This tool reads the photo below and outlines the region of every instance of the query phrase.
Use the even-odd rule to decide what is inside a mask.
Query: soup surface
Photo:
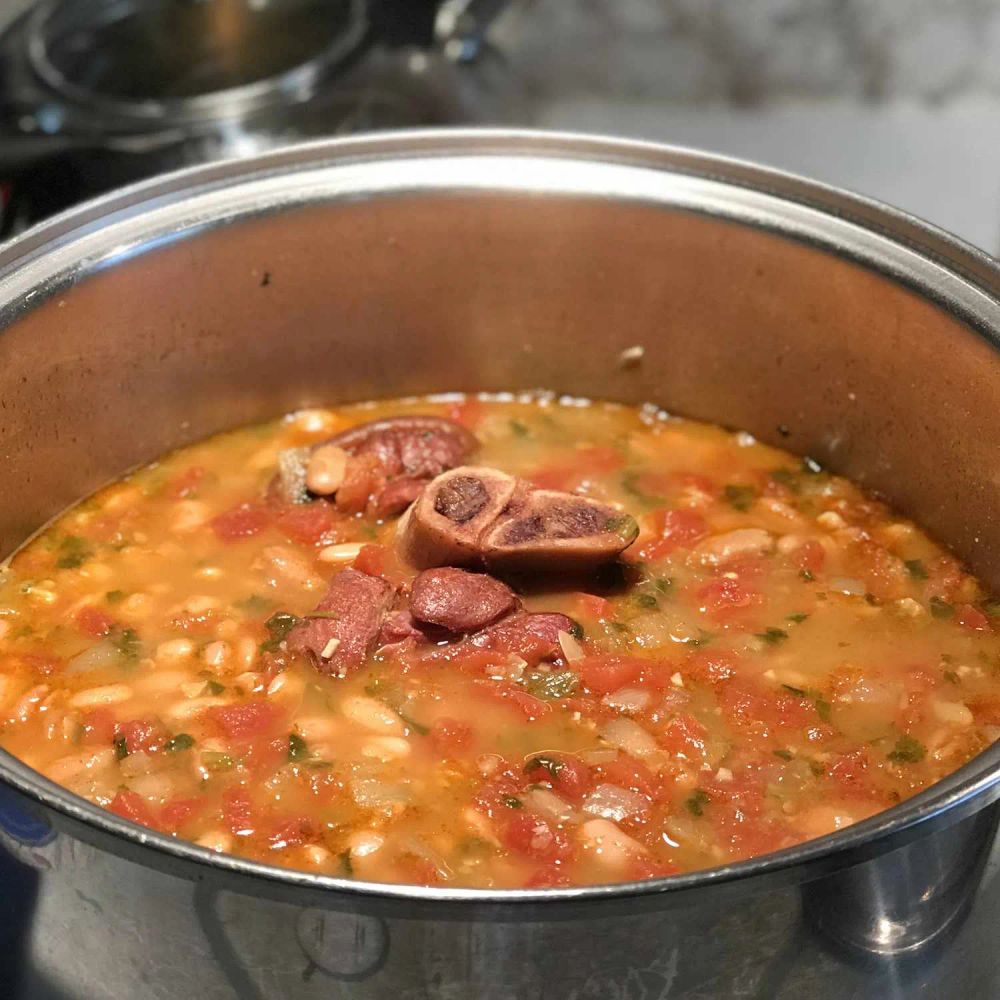
[[[0,745],[63,786],[137,823],[220,850],[280,865],[369,880],[481,887],[544,887],[638,879],[711,866],[777,849],[842,828],[904,799],[960,766],[1000,735],[1000,649],[992,616],[1000,614],[956,561],[911,524],[838,477],[751,438],[645,409],[536,396],[392,401],[309,412],[221,435],[172,454],[76,506],[15,556],[0,581]],[[416,414],[447,418],[459,425],[414,422],[343,434],[364,421]],[[513,508],[532,513],[504,523]]]

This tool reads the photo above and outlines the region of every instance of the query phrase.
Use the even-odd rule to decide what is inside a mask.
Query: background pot
[[[474,132],[395,135],[302,147],[174,175],[89,204],[37,228],[0,251],[0,396],[5,460],[0,485],[0,544],[6,552],[66,504],[140,461],[216,430],[306,404],[412,392],[549,387],[571,394],[654,401],[684,414],[747,428],[762,439],[811,455],[885,495],[947,542],[987,581],[1000,582],[996,420],[1000,395],[998,273],[993,261],[912,219],[798,179],[681,150],[561,136]],[[993,839],[1000,753],[995,747],[923,795],[847,831],[755,861],[645,885],[542,892],[488,892],[365,885],[264,868],[142,831],[55,788],[9,757],[0,758],[3,778],[19,797],[5,819],[6,841],[22,862],[41,871],[30,928],[17,938],[27,983],[72,995],[433,997],[875,996],[925,985],[936,995],[988,995],[998,984],[986,936],[997,893],[978,894]],[[618,366],[622,349],[644,346],[640,366]]]

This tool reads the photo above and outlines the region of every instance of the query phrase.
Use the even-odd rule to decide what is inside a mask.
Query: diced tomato
[[[837,760],[828,766],[827,771],[828,776],[835,784],[840,795],[850,798],[859,798],[865,800],[882,798],[882,792],[873,784],[872,777],[873,770],[866,748],[839,755]]]
[[[358,514],[364,511],[370,497],[384,480],[384,473],[377,457],[372,454],[365,453],[349,457],[346,464],[344,478],[336,494],[335,500],[336,508],[343,513],[351,515]]]
[[[660,744],[673,755],[679,755],[692,760],[699,760],[705,749],[705,738],[707,731],[703,725],[691,715],[678,715],[672,719],[661,733],[659,739]]]
[[[62,670],[66,663],[61,657],[47,653],[23,653],[17,655],[16,660],[25,668],[40,677],[48,677]]]
[[[278,510],[276,524],[279,531],[292,541],[302,545],[314,546],[320,543],[328,544],[336,540],[337,532],[341,519],[332,505],[325,500],[317,500],[310,503],[284,505]]]
[[[118,792],[108,807],[109,810],[126,819],[139,824],[155,828],[155,819],[145,800],[136,792],[124,789]]]
[[[960,566],[954,558],[947,556],[941,556],[927,563],[928,579],[925,586],[926,598],[937,597],[954,604],[963,580],[963,574]]]
[[[272,730],[282,714],[279,708],[272,703],[259,700],[254,700],[227,705],[213,706],[207,710],[206,715],[222,735],[235,740],[246,740],[263,735]]]
[[[600,620],[610,618],[611,610],[611,605],[609,601],[602,597],[584,592],[579,592],[574,595],[574,600],[578,609],[578,613],[583,617]]]
[[[636,856],[629,859],[624,878],[629,881],[637,881],[646,879],[667,877],[679,873],[681,869],[677,865],[667,862],[660,862],[644,856]]]
[[[883,546],[871,540],[865,540],[853,545],[851,554],[859,576],[865,585],[867,592],[882,600],[897,599],[906,595],[908,575],[903,561]]]
[[[524,887],[530,889],[556,888],[569,886],[571,881],[566,871],[556,864],[551,864],[537,869],[525,882]]]
[[[160,827],[167,832],[176,832],[198,815],[206,807],[206,800],[199,798],[174,798],[165,803],[160,812]]]
[[[640,761],[626,754],[620,754],[614,760],[595,766],[594,775],[599,779],[607,783],[627,788],[652,799],[658,798],[662,791],[659,779],[647,766]]]
[[[969,629],[979,631],[991,631],[990,621],[986,615],[980,610],[969,604],[963,604],[957,606],[955,610],[955,620],[963,626]]]
[[[759,605],[763,599],[759,593],[738,580],[727,577],[718,577],[701,586],[696,592],[699,609],[705,613],[719,617],[735,610],[741,610]]]
[[[697,682],[713,686],[722,684],[732,679],[738,674],[739,660],[735,654],[723,651],[695,650],[690,655],[682,667],[683,674],[690,677]]]
[[[643,559],[653,561],[663,558],[678,549],[689,547],[707,534],[707,526],[705,520],[698,512],[688,508],[661,509],[653,515],[654,539],[644,544],[639,553]]]
[[[550,714],[553,710],[552,705],[532,695],[510,682],[489,680],[477,680],[472,683],[476,692],[490,699],[510,706],[518,710],[528,722],[533,721]]]
[[[474,430],[482,419],[484,409],[482,401],[474,396],[468,396],[450,406],[447,415],[449,419],[461,424],[469,430]]]
[[[481,786],[474,795],[473,800],[475,807],[481,812],[491,817],[507,815],[512,809],[517,809],[522,807],[520,796],[521,790],[519,783],[510,773],[502,773],[495,776]]]
[[[163,489],[163,494],[166,498],[175,499],[183,499],[195,496],[207,473],[206,469],[200,466],[193,466],[168,482]]]
[[[575,665],[585,687],[596,694],[607,694],[635,681],[640,675],[646,665],[644,661],[633,657],[613,655],[589,656]]]
[[[116,737],[124,740],[126,748],[129,754],[144,751],[148,752],[157,750],[167,740],[167,734],[159,721],[154,719],[136,719],[118,725],[116,731]]]
[[[247,835],[253,832],[256,827],[253,804],[248,793],[243,788],[230,788],[223,793],[222,810],[223,821],[228,829],[235,835]]]
[[[1000,726],[1000,697],[994,696],[984,696],[971,701],[968,706],[973,713],[977,723],[981,725]]]
[[[397,859],[396,864],[402,877],[407,884],[412,884],[428,886],[439,884],[442,880],[442,876],[433,862],[427,858],[411,853],[406,853]]]
[[[78,627],[83,634],[93,638],[99,638],[107,635],[116,628],[117,623],[109,614],[92,605],[85,605],[76,613],[76,622]]]
[[[463,722],[448,718],[439,718],[431,725],[428,737],[439,753],[448,754],[471,745],[473,735],[472,727]]]
[[[113,711],[106,707],[92,710],[86,713],[81,720],[83,729],[82,742],[88,745],[110,745],[115,736],[117,725]]]
[[[525,777],[530,782],[547,782],[551,784],[554,791],[573,802],[578,802],[590,788],[591,782],[589,770],[578,758],[567,754],[543,754],[543,758],[554,762],[554,766],[538,762],[536,758],[529,760],[525,770]]]
[[[248,503],[244,504],[219,514],[209,522],[217,538],[226,543],[238,542],[257,535],[266,529],[271,521],[271,514],[264,506]]]
[[[790,554],[791,561],[797,568],[815,574],[822,570],[825,561],[826,551],[820,542],[810,538],[804,542]]]
[[[308,817],[298,816],[283,820],[274,827],[269,837],[269,842],[272,849],[279,850],[289,847],[299,846],[310,841],[315,838],[315,830],[312,822]]]
[[[540,817],[521,812],[508,821],[501,834],[502,843],[511,850],[538,861],[549,862],[559,859],[565,848],[548,822]]]
[[[369,575],[379,577],[396,586],[400,586],[409,582],[413,572],[404,568],[395,549],[386,546],[372,543],[363,545],[353,563],[354,568]]]

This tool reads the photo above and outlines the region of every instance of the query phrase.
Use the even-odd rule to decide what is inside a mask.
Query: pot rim
[[[371,196],[427,192],[539,193],[649,202],[662,208],[700,212],[805,242],[881,272],[945,307],[1000,351],[1000,266],[993,258],[932,225],[876,201],[782,171],[681,147],[568,133],[497,129],[395,131],[286,147],[251,158],[197,166],[133,185],[70,209],[0,247],[0,327],[81,278],[169,241],[238,219],[357,194],[359,188]],[[320,895],[458,905],[560,904],[648,897],[664,898],[724,884],[804,881],[891,850],[933,828],[950,824],[1000,798],[1000,746],[999,742],[921,793],[844,830],[780,851],[720,867],[637,882],[555,889],[467,889],[366,882],[277,867],[212,851],[133,824],[75,795],[0,749],[0,779],[66,821],[89,840],[125,842],[132,857],[155,867],[178,867],[192,880],[223,872],[271,891],[317,890]],[[496,170],[503,160],[518,159],[533,170]]]

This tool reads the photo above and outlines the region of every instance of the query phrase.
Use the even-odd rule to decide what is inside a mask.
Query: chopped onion
[[[358,778],[351,781],[350,786],[351,794],[356,804],[362,807],[379,809],[409,802],[411,798],[410,789],[400,784],[389,784],[373,778]]]
[[[587,765],[591,766],[609,763],[617,759],[618,755],[618,750],[612,747],[599,747],[580,751],[577,755]]]
[[[568,663],[576,663],[584,660],[586,655],[578,640],[567,632],[560,630],[558,633],[558,640],[565,659]]]
[[[649,692],[636,688],[622,688],[603,697],[602,702],[611,707],[624,712],[638,712],[647,707],[651,699]]]
[[[120,655],[119,651],[111,642],[104,640],[84,650],[69,660],[64,672],[69,674],[82,673],[116,665],[119,661]]]
[[[631,719],[625,718],[617,718],[608,723],[601,731],[601,735],[606,741],[632,755],[641,758],[647,758],[658,753],[659,749],[655,740],[648,732]]]
[[[563,822],[572,818],[574,814],[574,809],[556,794],[548,789],[544,788],[534,788],[528,790],[523,796],[524,802],[531,811],[546,818]]]
[[[648,801],[634,791],[609,784],[599,784],[587,795],[582,807],[584,812],[618,822],[626,818],[640,815],[648,809]]]
[[[866,589],[864,585],[859,579],[846,577],[832,577],[828,583],[828,589],[845,594],[862,596],[866,593]]]

